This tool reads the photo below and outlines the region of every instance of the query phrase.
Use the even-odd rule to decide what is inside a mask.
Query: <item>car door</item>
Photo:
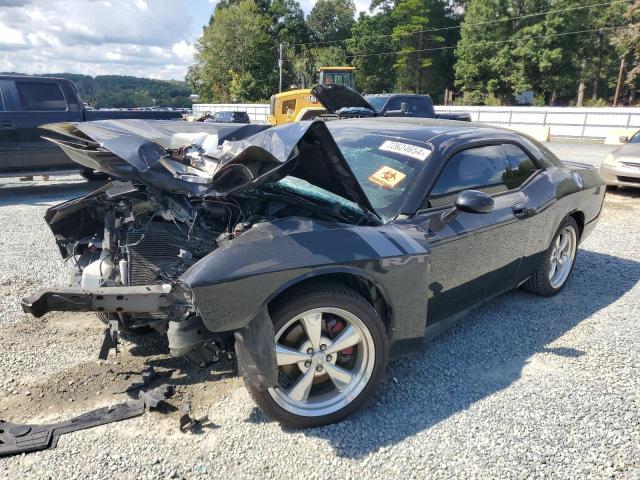
[[[20,142],[14,112],[8,111],[5,100],[8,92],[3,93],[3,88],[7,82],[6,80],[0,80],[0,172],[6,173],[20,170],[22,165]]]
[[[530,211],[527,196],[518,188],[514,188],[511,179],[513,175],[506,153],[500,144],[473,147],[459,151],[451,156],[440,173],[424,204],[424,209],[418,212],[418,221],[429,220],[428,238],[432,249],[430,271],[429,298],[429,322],[434,323],[466,309],[494,295],[516,286],[520,261],[526,248],[529,229],[526,221]],[[493,211],[483,214],[458,211],[457,216],[449,221],[443,220],[443,213],[453,209],[455,199],[460,192],[468,189],[479,190],[492,196],[494,203]]]
[[[15,81],[15,90],[19,103],[18,109],[14,112],[16,125],[18,129],[22,153],[23,170],[44,170],[75,165],[61,149],[52,143],[42,139],[43,131],[39,128],[42,124],[79,120],[80,115],[75,104],[70,105],[57,82],[34,79],[20,79]]]

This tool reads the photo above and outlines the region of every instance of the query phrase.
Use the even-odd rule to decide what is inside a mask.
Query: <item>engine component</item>
[[[103,254],[99,259],[92,262],[83,269],[80,285],[83,288],[98,288],[104,285],[105,281],[110,278],[113,268],[113,264],[106,250],[103,250]]]

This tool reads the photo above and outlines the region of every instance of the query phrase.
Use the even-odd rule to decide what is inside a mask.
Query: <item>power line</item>
[[[588,33],[592,33],[604,30],[625,29],[636,28],[640,27],[640,23],[639,25],[612,27],[605,27],[597,29],[592,29],[543,35],[526,37],[518,39],[512,39],[480,42],[464,45],[466,47],[483,46],[533,40],[555,37]],[[352,54],[351,57],[358,57],[377,56],[403,54],[454,49],[458,47],[458,45],[451,45],[449,46],[435,47],[424,49],[420,49],[384,52],[364,54]]]
[[[480,26],[539,16],[555,13],[559,13],[571,11],[581,10],[621,3],[630,3],[629,0],[615,0],[610,2],[593,4],[574,7],[569,7],[562,9],[551,10],[543,12],[534,13],[481,22],[473,23],[467,23],[453,26],[434,28],[398,34],[384,34],[365,37],[367,39],[372,39],[393,37],[408,36],[425,33],[440,31],[460,29],[464,26]],[[323,41],[313,42],[307,42],[284,44],[286,46],[324,45],[329,44],[344,43],[354,39],[350,38],[348,39]]]

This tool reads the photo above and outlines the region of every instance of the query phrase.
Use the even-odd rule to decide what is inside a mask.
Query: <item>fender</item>
[[[391,310],[392,323],[389,333],[392,341],[423,338],[426,325],[429,261],[429,247],[423,231],[413,226],[402,227],[386,225],[376,227],[335,224],[293,217],[276,221],[258,224],[223,248],[217,249],[194,265],[181,276],[179,281],[191,291],[193,305],[199,312],[207,329],[213,332],[235,331],[247,326],[271,300],[287,288],[305,279],[330,273],[349,273],[368,279],[379,288]]]

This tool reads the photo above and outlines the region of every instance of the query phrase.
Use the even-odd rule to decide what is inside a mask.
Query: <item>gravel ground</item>
[[[196,417],[207,418],[201,431],[184,434],[178,430],[179,411],[150,412],[139,418],[62,436],[57,449],[0,460],[4,478],[100,479],[211,478],[387,478],[640,478],[640,355],[637,348],[640,335],[640,238],[632,227],[640,214],[640,192],[624,191],[608,195],[599,225],[581,248],[573,275],[562,295],[546,300],[517,290],[474,310],[458,325],[424,347],[421,354],[391,363],[380,392],[367,407],[342,423],[324,428],[292,431],[267,420],[254,406],[239,379],[227,375],[224,364],[218,371],[197,372],[178,360],[165,356],[163,341],[149,337],[127,337],[120,355],[105,363],[96,360],[102,330],[91,315],[52,314],[37,320],[19,313],[18,298],[40,287],[66,284],[70,269],[60,261],[52,237],[41,218],[47,206],[90,190],[93,186],[71,177],[41,182],[0,181],[0,345],[0,416],[8,420],[50,422],[128,398],[122,391],[151,363],[179,392],[170,402],[179,408],[183,397],[191,394]],[[563,158],[585,160],[597,165],[611,147],[573,142],[554,142],[549,146]]]

